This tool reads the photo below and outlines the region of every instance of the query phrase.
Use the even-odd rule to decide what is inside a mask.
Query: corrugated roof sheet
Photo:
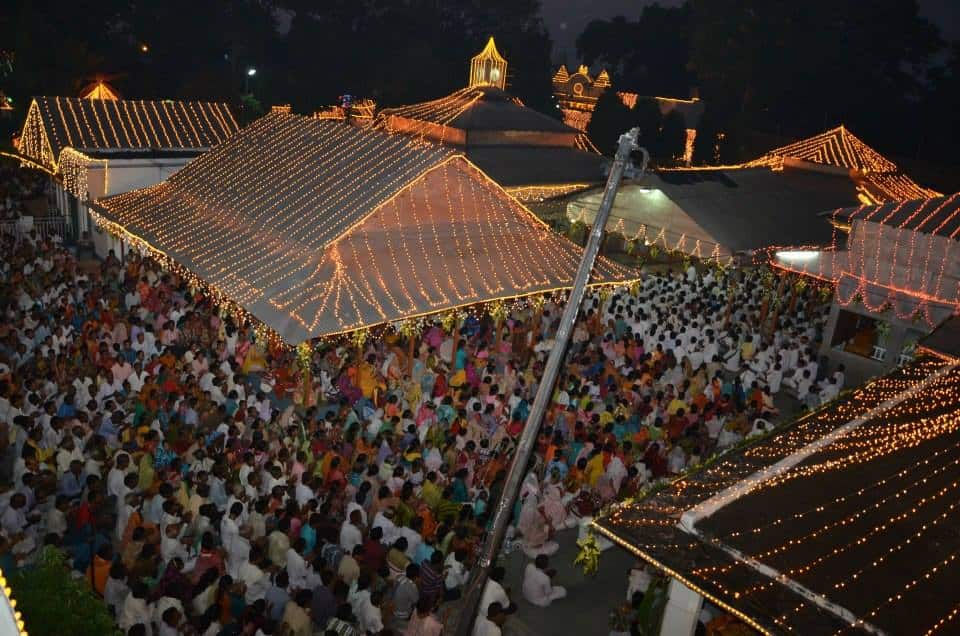
[[[829,244],[832,238],[832,227],[818,214],[839,206],[854,204],[857,200],[855,183],[844,177],[790,169],[775,171],[765,168],[733,168],[726,170],[684,170],[653,173],[644,178],[643,185],[661,191],[713,237],[713,241],[731,252],[759,249],[778,245]]]

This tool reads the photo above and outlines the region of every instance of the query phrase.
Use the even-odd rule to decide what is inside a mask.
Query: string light
[[[490,37],[485,47],[479,54],[472,58],[471,63],[469,82],[468,87],[491,86],[505,90],[507,73],[507,61],[498,53],[493,37]]]
[[[582,250],[558,235],[465,158],[433,144],[425,145],[409,137],[332,121],[273,112],[181,170],[163,184],[99,201],[99,216],[183,265],[179,269],[193,284],[202,285],[213,295],[284,330],[280,336],[292,343],[440,313],[457,308],[563,290],[573,280]],[[601,258],[592,280],[600,284],[630,284],[637,274]]]
[[[841,125],[818,135],[775,149],[756,159],[742,164],[743,167],[769,167],[776,170],[783,169],[785,159],[793,159],[853,170],[871,197],[880,202],[934,197],[940,194],[918,185],[901,172],[895,164],[867,145]]]
[[[115,101],[119,99],[118,93],[108,84],[102,80],[97,80],[81,92],[81,99],[104,100],[108,100]]]
[[[756,575],[731,577],[731,569],[748,567],[738,560],[715,566],[700,566],[683,573],[664,564],[656,554],[668,554],[681,535],[675,524],[678,516],[698,503],[728,490],[747,476],[772,465],[851,420],[871,412],[876,422],[856,429],[833,441],[816,455],[793,467],[786,478],[761,482],[748,496],[789,497],[778,489],[796,478],[835,473],[832,483],[847,483],[843,477],[857,465],[887,465],[884,459],[939,438],[953,439],[960,428],[960,417],[954,409],[960,395],[960,370],[937,359],[922,359],[854,391],[847,397],[801,419],[793,426],[673,484],[653,497],[614,507],[607,517],[594,521],[602,533],[679,579],[695,591],[720,590],[728,607],[776,586],[776,580],[756,581]],[[841,590],[905,552],[906,548],[920,549],[924,536],[950,519],[960,505],[954,499],[960,480],[950,479],[956,471],[958,442],[926,454],[920,461],[876,477],[846,493],[832,494],[823,501],[802,510],[789,511],[754,528],[741,528],[709,540],[720,542],[740,537],[749,546],[760,532],[788,532],[781,541],[759,551],[753,558],[760,559],[777,555],[782,563],[786,554],[814,540],[827,551],[797,562],[796,556],[778,580],[801,576],[848,551],[875,542],[888,535],[897,537],[896,543],[881,543],[881,552],[829,582],[831,590]],[[907,594],[955,562],[957,553],[952,553],[921,572],[862,616],[850,618],[854,627],[863,626],[891,604],[904,601]],[[814,600],[799,596],[795,608],[768,618],[786,630],[794,631],[793,616],[804,610],[820,612]],[[867,527],[851,525],[888,504],[897,507]],[[960,613],[959,606],[933,624],[927,634],[939,630]],[[818,520],[842,505],[848,508],[838,520]],[[865,496],[870,490],[894,485],[896,489],[881,497]],[[808,517],[809,532],[790,534],[799,520]],[[839,528],[849,528],[840,542],[834,536]],[[858,468],[849,475],[872,475]],[[849,509],[862,498],[865,507]],[[695,543],[679,550],[702,549]],[[739,590],[730,581],[746,581]],[[753,607],[763,607],[766,601],[758,600]],[[949,479],[934,486],[935,479]],[[911,528],[904,537],[902,527]],[[916,490],[915,501],[908,496]]]
[[[594,184],[586,183],[568,183],[562,184],[510,187],[505,188],[506,192],[521,202],[541,202],[545,200],[564,196],[585,190],[594,186]]]
[[[61,177],[65,190],[82,200],[88,196],[88,173],[91,168],[103,169],[105,193],[109,191],[109,160],[90,157],[93,153],[107,151],[122,153],[128,151],[198,151],[220,143],[239,129],[226,105],[201,102],[160,102],[156,102],[120,100],[108,93],[109,87],[101,82],[93,87],[84,98],[38,97],[31,102],[21,134],[19,151],[23,158],[44,166],[46,170]],[[163,134],[163,141],[157,132],[158,127]]]

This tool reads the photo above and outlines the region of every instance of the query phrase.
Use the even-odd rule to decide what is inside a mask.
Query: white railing
[[[17,243],[30,236],[35,240],[46,240],[51,239],[63,241],[71,237],[70,226],[66,217],[58,216],[48,217],[23,217],[16,220],[0,221],[0,235],[12,236]]]

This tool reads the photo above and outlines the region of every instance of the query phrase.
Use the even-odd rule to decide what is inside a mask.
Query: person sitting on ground
[[[549,567],[549,561],[547,555],[538,555],[534,561],[526,566],[524,573],[522,587],[524,598],[529,602],[540,607],[548,607],[553,601],[565,598],[568,592],[561,586],[553,586],[552,579],[557,572]]]

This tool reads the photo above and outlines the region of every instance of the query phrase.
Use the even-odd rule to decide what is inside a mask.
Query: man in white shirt
[[[365,590],[358,595],[355,603],[354,610],[361,633],[374,634],[379,634],[384,628],[380,606],[382,602],[382,593],[378,591],[370,592]]]
[[[505,568],[501,566],[497,566],[492,569],[486,582],[479,606],[478,612],[478,616],[486,616],[489,606],[494,603],[500,604],[501,608],[509,609],[515,607],[511,602],[502,583],[505,576]]]
[[[148,593],[148,587],[142,582],[137,582],[132,585],[131,592],[126,598],[117,618],[117,622],[123,631],[126,632],[134,625],[143,623],[149,631],[152,618],[152,614],[146,600]]]
[[[302,554],[306,548],[306,541],[301,537],[297,537],[288,550],[286,554],[286,568],[289,580],[289,585],[290,589],[312,589],[309,585],[309,581],[311,577],[310,566],[304,558]]]
[[[553,586],[551,579],[554,572],[548,568],[549,564],[547,556],[542,554],[537,556],[534,562],[527,565],[524,574],[522,586],[523,595],[527,601],[540,607],[548,607],[553,601],[565,598],[567,594],[565,588],[558,586]]]
[[[342,524],[339,536],[339,544],[345,553],[352,553],[354,548],[363,543],[363,534],[361,528],[362,521],[359,510],[353,510],[350,514],[349,519]]]
[[[129,455],[125,452],[121,452],[116,455],[114,467],[109,471],[107,479],[107,493],[108,497],[116,497],[118,501],[118,506],[123,505],[124,485],[124,479],[128,471],[130,460]]]
[[[260,564],[264,556],[261,548],[255,546],[250,549],[249,559],[240,566],[238,571],[239,577],[239,581],[243,583],[245,587],[244,598],[248,606],[265,597],[269,584],[269,576],[260,568]]]
[[[502,632],[501,628],[507,617],[507,615],[500,603],[493,602],[488,606],[486,614],[479,614],[474,625],[473,636],[500,636]]]

